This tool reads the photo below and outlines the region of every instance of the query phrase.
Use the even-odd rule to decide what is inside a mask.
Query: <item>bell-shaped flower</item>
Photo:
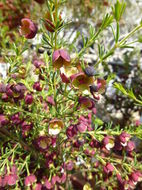
[[[131,137],[130,134],[129,134],[124,131],[119,135],[119,137],[118,138],[120,143],[122,146],[126,146],[128,141],[129,141],[130,137]]]
[[[71,61],[70,56],[66,50],[64,49],[58,49],[60,50],[55,50],[53,53],[52,57],[53,67],[57,68],[58,69],[64,66],[67,67],[65,66],[69,66]]]
[[[19,112],[14,114],[11,116],[11,118],[12,124],[17,125],[19,125],[22,121],[20,117],[21,113]]]
[[[58,119],[54,119],[50,121],[48,131],[50,136],[51,135],[58,135],[64,126],[63,122],[61,121],[63,120]]]
[[[93,99],[88,97],[81,97],[83,96],[79,97],[78,101],[82,108],[86,108],[90,110],[91,110],[95,107],[95,103]]]
[[[45,19],[45,23],[44,23],[46,28],[48,31],[53,33],[54,31],[55,33],[55,28],[56,28],[55,24],[54,20],[55,22],[55,16],[56,16],[55,12],[52,13],[52,17],[51,14],[49,11],[45,14],[44,21]],[[60,13],[59,16],[57,20],[57,23],[59,27],[62,25],[62,21],[61,23],[62,20],[61,15]]]
[[[28,133],[29,133],[33,126],[32,123],[28,123],[24,121],[23,121],[22,125],[21,123],[22,135],[23,137],[27,137]]]
[[[28,93],[25,97],[25,103],[29,105],[32,104],[33,100],[33,95]]]
[[[46,151],[51,144],[52,142],[51,138],[50,138],[47,136],[40,136],[40,138],[39,136],[37,140],[36,140],[38,148],[42,151]]]
[[[77,73],[77,68],[75,67],[61,67],[60,70],[60,76],[62,80],[63,83],[67,83],[66,84],[71,82],[71,79],[74,74]]]
[[[133,171],[129,177],[129,179],[135,183],[141,181],[142,181],[142,173],[139,171]]]
[[[38,81],[34,83],[33,88],[34,89],[37,91],[42,91],[42,87],[39,81]]]
[[[9,122],[9,121],[5,115],[1,114],[0,115],[0,127],[1,127],[8,124]]]
[[[129,141],[127,144],[126,149],[126,151],[131,152],[135,149],[135,143],[133,141]]]
[[[15,185],[18,179],[18,176],[15,174],[8,174],[10,175],[6,175],[3,180],[3,184],[4,186],[7,185],[11,186]]]
[[[81,133],[85,132],[87,129],[87,124],[82,122],[78,124],[77,127],[78,131]]]
[[[98,78],[97,81],[98,93],[101,94],[105,92],[106,84],[106,80]]]
[[[101,94],[105,92],[106,85],[106,81],[103,79],[97,79],[94,84],[90,86],[90,89],[91,93],[96,93]]]
[[[50,32],[54,32],[55,30],[55,26],[53,22],[52,23],[52,18],[50,12],[47,12],[45,15],[44,20],[45,18],[45,25],[46,29]]]
[[[36,24],[31,21],[31,20],[27,18],[23,18],[21,21],[20,33],[23,35],[24,35],[25,38],[30,39],[34,38],[36,36],[37,32],[37,28]]]
[[[24,182],[25,184],[25,186],[30,186],[37,181],[37,179],[35,175],[31,174],[30,175],[26,177]]]
[[[67,128],[66,133],[67,137],[70,138],[74,137],[77,133],[76,125],[71,125]]]
[[[114,146],[114,138],[111,136],[105,136],[103,140],[102,141],[102,147],[107,149],[108,150],[112,149]]]
[[[77,88],[82,91],[87,90],[89,90],[89,86],[93,84],[94,80],[94,78],[93,77],[89,77],[82,72],[81,72],[77,74],[75,74],[72,78],[72,85],[76,88]]]
[[[33,65],[37,68],[44,67],[45,65],[45,63],[41,60],[36,59],[33,61]]]
[[[111,163],[107,163],[103,168],[105,174],[109,174],[113,172],[114,170],[114,168],[112,164]]]

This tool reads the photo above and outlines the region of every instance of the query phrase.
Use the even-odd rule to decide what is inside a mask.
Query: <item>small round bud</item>
[[[44,53],[44,49],[42,48],[38,48],[38,53],[43,54]]]
[[[90,91],[93,92],[98,92],[98,86],[94,84],[95,85],[91,85],[90,87]]]
[[[84,71],[87,76],[93,76],[97,73],[96,72],[93,66],[90,66],[86,67]]]

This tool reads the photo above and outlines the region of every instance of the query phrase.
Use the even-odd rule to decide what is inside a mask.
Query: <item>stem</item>
[[[100,29],[99,29],[95,36],[92,37],[86,46],[87,47],[85,47],[79,52],[78,56],[79,58],[81,54],[95,42],[95,40],[98,36],[102,30]]]
[[[26,159],[26,168],[28,176],[30,175],[28,164]]]
[[[0,128],[0,132],[1,132],[11,139],[17,142],[19,142],[24,149],[26,148],[29,152],[31,152],[33,156],[34,156],[37,161],[38,157],[39,159],[38,152],[35,151],[33,147],[31,147],[24,142],[23,140],[18,138],[7,130],[6,128]]]
[[[113,135],[120,135],[122,131],[121,130],[119,131],[98,131],[94,132],[93,130],[93,132],[89,131],[91,132],[85,132],[91,135],[108,135],[106,134]],[[130,130],[129,134],[132,135],[137,135],[137,132],[131,132]]]
[[[128,35],[121,40],[118,44],[116,43],[112,49],[98,61],[95,65],[96,68],[99,64],[100,63],[111,55],[113,54],[116,49],[121,47],[121,44],[122,46],[124,42],[129,38],[137,31],[141,28],[142,28],[142,25],[138,25],[140,26],[135,27]]]
[[[2,105],[2,106],[6,106],[6,108],[14,110],[17,110],[17,112],[22,112],[27,114],[28,115],[32,116],[33,117],[34,115],[34,118],[40,117],[43,118],[48,119],[51,117],[47,118],[47,113],[46,116],[42,114],[42,115],[34,113],[28,112],[30,111],[25,111],[25,110],[19,107],[18,108],[14,106],[3,104]],[[0,104],[1,104],[1,103],[0,102]]]
[[[130,33],[119,42],[118,46],[120,46],[130,37],[137,31],[141,28],[142,28],[142,24],[140,25],[139,25],[133,29]]]
[[[58,9],[58,0],[55,0],[55,24],[57,27],[57,23]],[[55,48],[54,48],[56,51],[57,47],[57,30],[55,28]]]
[[[101,32],[101,30],[102,32],[101,27],[96,34],[94,34],[96,35],[92,37],[89,41],[86,46],[82,48],[80,52],[78,53],[77,57],[74,58],[71,63],[73,63],[83,54],[85,50],[91,46],[95,41],[98,36]]]
[[[116,25],[116,40],[115,38],[116,42],[117,43],[119,39],[120,30],[119,32],[119,22],[117,22]]]

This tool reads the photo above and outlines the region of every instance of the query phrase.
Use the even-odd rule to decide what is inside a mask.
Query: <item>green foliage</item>
[[[119,0],[116,1],[118,2],[116,2],[114,7],[112,7],[113,14],[116,21],[119,22],[125,10],[126,6],[126,2],[122,1],[121,3]]]
[[[137,104],[142,106],[142,96],[139,96],[139,99],[136,97],[132,89],[125,89],[122,85],[121,83],[116,83],[115,81],[114,86],[114,87],[120,91],[125,95],[134,100]]]
[[[103,19],[100,29],[100,30],[104,30],[105,29],[109,26],[110,26],[111,23],[112,25],[113,20],[113,16],[110,14],[106,14],[104,18]]]

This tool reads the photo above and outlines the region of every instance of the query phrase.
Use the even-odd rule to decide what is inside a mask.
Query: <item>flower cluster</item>
[[[43,31],[42,40],[44,51],[39,51],[25,57],[24,53],[26,52],[27,48],[18,50],[16,48],[13,57],[9,60],[11,64],[8,71],[7,76],[0,84],[0,137],[3,139],[1,152],[0,171],[0,188],[7,189],[13,188],[18,189],[46,190],[47,189],[106,189],[106,187],[115,190],[119,188],[123,190],[127,189],[132,190],[142,179],[142,169],[139,165],[141,161],[136,157],[137,153],[136,146],[133,136],[138,134],[137,130],[122,130],[118,128],[107,127],[102,121],[99,125],[99,120],[96,115],[97,112],[96,105],[105,91],[107,82],[102,76],[97,73],[96,68],[97,67],[87,64],[79,52],[74,59],[70,48],[64,42],[58,41],[58,34],[65,25],[58,8],[62,1],[46,1],[48,10],[45,16],[42,18],[43,24],[42,29],[29,18],[24,18],[21,20],[20,35],[24,36],[26,45],[30,43],[30,39],[34,39],[39,32]],[[37,3],[43,4],[45,1],[36,0]],[[49,56],[47,53],[45,48],[49,48]],[[90,46],[93,38],[92,37],[88,46]],[[105,28],[104,24],[100,30]],[[98,35],[94,34],[94,38]]]

